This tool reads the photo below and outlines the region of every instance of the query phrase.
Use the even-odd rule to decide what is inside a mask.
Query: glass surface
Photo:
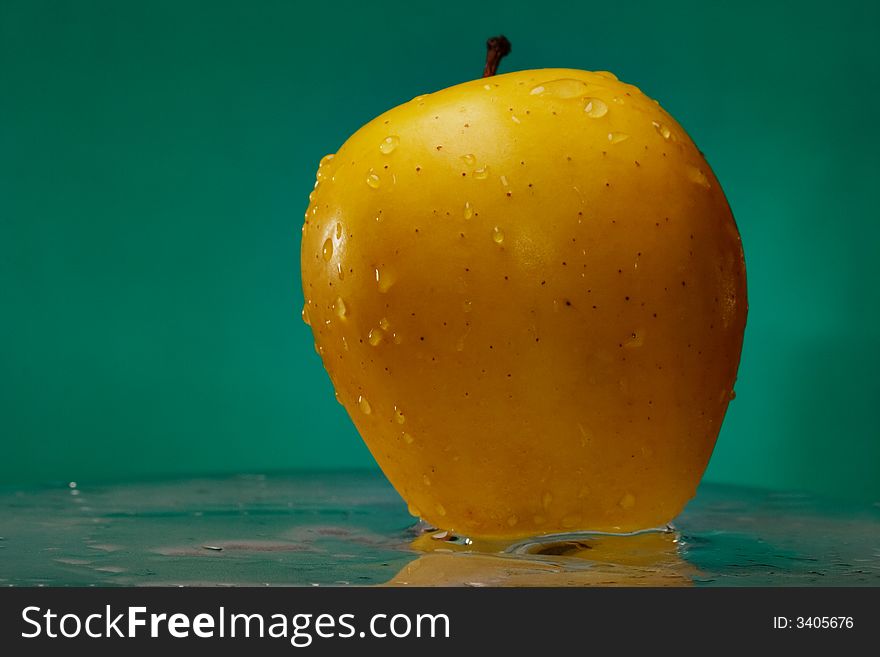
[[[0,490],[0,584],[7,586],[275,585],[326,586],[399,584],[403,585],[528,586],[601,585],[700,586],[775,585],[880,585],[880,505],[844,506],[804,495],[706,484],[671,529],[630,536],[572,535],[511,543],[477,542],[415,524],[399,497],[381,475],[370,473],[309,474],[280,476],[248,476],[95,486],[78,485]]]

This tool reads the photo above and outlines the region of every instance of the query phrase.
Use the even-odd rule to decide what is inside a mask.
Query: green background
[[[699,143],[723,184],[741,229],[748,264],[750,313],[739,384],[707,476],[714,481],[806,490],[869,501],[880,500],[880,430],[878,424],[880,214],[877,209],[880,10],[877,3],[672,2],[358,2],[228,1],[60,2],[0,0],[0,483],[121,479],[218,472],[376,467],[332,392],[299,314],[302,302],[298,270],[299,229],[318,160],[371,117],[412,97],[480,75],[486,37],[503,31],[515,46],[502,71],[553,66],[610,70],[659,99]]]

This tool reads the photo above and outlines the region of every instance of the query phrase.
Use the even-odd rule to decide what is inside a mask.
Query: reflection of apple
[[[479,552],[435,540],[428,534],[413,542],[414,549],[427,552],[403,567],[385,586],[537,586],[541,587],[580,586],[691,586],[698,571],[678,556],[674,533],[651,532],[632,536],[596,536],[574,541],[560,541],[510,554]],[[483,545],[478,547],[491,550],[496,546]]]
[[[661,525],[678,513],[695,490],[709,458],[733,390],[746,317],[746,273],[738,232],[721,187],[699,150],[675,120],[639,90],[608,73],[549,69],[523,71],[464,83],[405,103],[370,121],[321,164],[303,229],[302,268],[306,318],[339,397],[382,469],[418,517],[469,535],[518,536],[579,529],[626,531]]]

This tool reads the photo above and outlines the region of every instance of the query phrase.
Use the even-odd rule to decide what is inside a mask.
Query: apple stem
[[[486,43],[487,51],[485,67],[482,77],[490,77],[496,74],[501,60],[511,52],[511,43],[504,35],[489,38]]]

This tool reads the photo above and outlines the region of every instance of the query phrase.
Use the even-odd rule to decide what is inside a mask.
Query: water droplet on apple
[[[337,223],[336,226],[336,239],[338,240],[342,237],[343,229],[343,228],[341,223]]]
[[[508,186],[508,180],[506,176],[505,175],[501,175],[500,178],[500,180],[503,186]]]
[[[347,309],[346,305],[341,297],[338,297],[334,305],[334,309],[337,316],[341,319],[347,316]]]
[[[310,327],[310,321],[308,309],[308,301],[303,306],[301,314],[303,322]]]
[[[388,269],[382,270],[378,266],[375,270],[375,277],[378,289],[380,293],[386,293],[394,283],[395,279],[392,273]]]
[[[587,448],[592,444],[593,440],[593,435],[591,431],[584,427],[582,423],[578,422],[577,424],[580,434],[580,439],[581,447]]]
[[[399,424],[405,424],[405,417],[401,410],[395,405],[394,410],[393,416],[395,421]]]
[[[358,406],[361,411],[366,415],[370,415],[372,411],[371,405],[365,397],[359,394],[358,399]]]
[[[580,80],[568,78],[562,78],[545,82],[531,89],[530,94],[545,97],[550,97],[564,99],[575,98],[583,96],[588,92],[588,84]]]
[[[382,342],[383,338],[383,333],[378,329],[374,328],[369,331],[368,337],[368,341],[371,346],[378,346]]]
[[[408,433],[407,432],[403,432],[401,436],[401,437],[406,444],[411,444],[414,442],[414,438]]]
[[[671,132],[668,127],[661,123],[654,121],[652,123],[656,130],[664,139],[668,140],[671,136]]]
[[[366,184],[373,189],[377,189],[381,186],[381,181],[379,177],[375,172],[371,170],[368,174],[366,178]]]
[[[465,220],[470,220],[473,216],[474,212],[470,202],[466,202],[464,206],[464,210],[463,214]]]
[[[645,337],[645,331],[641,329],[637,329],[631,333],[628,339],[624,344],[624,347],[630,349],[638,348],[643,346]]]
[[[492,237],[493,241],[497,244],[503,243],[504,239],[504,235],[500,228],[496,226],[493,230]]]
[[[399,137],[395,135],[390,135],[385,138],[379,145],[379,149],[381,153],[386,155],[392,153],[396,149],[399,144]]]
[[[474,170],[473,173],[474,178],[480,180],[485,180],[488,176],[488,166],[484,166]]]
[[[462,307],[464,312],[467,313],[471,312],[472,308],[472,301],[468,300],[464,300],[462,303]]]
[[[472,154],[466,154],[460,157],[466,165],[470,167],[474,165],[476,161],[476,157]]]
[[[704,172],[697,168],[689,166],[687,170],[689,180],[707,189],[711,189],[711,184]]]
[[[379,320],[379,326],[382,330],[387,332],[388,331],[390,327],[390,323],[388,319],[384,317]]]
[[[595,74],[601,77],[614,81],[618,81],[618,77],[614,74],[610,72],[606,71],[596,71]]]
[[[322,252],[324,261],[329,261],[333,255],[333,244],[331,239],[327,238],[324,242]]]
[[[600,118],[606,115],[608,111],[608,107],[606,103],[600,99],[596,98],[587,98],[585,102],[584,111],[590,118]]]
[[[627,133],[617,132],[608,133],[608,139],[610,143],[615,144],[622,142],[629,138],[629,136]]]

